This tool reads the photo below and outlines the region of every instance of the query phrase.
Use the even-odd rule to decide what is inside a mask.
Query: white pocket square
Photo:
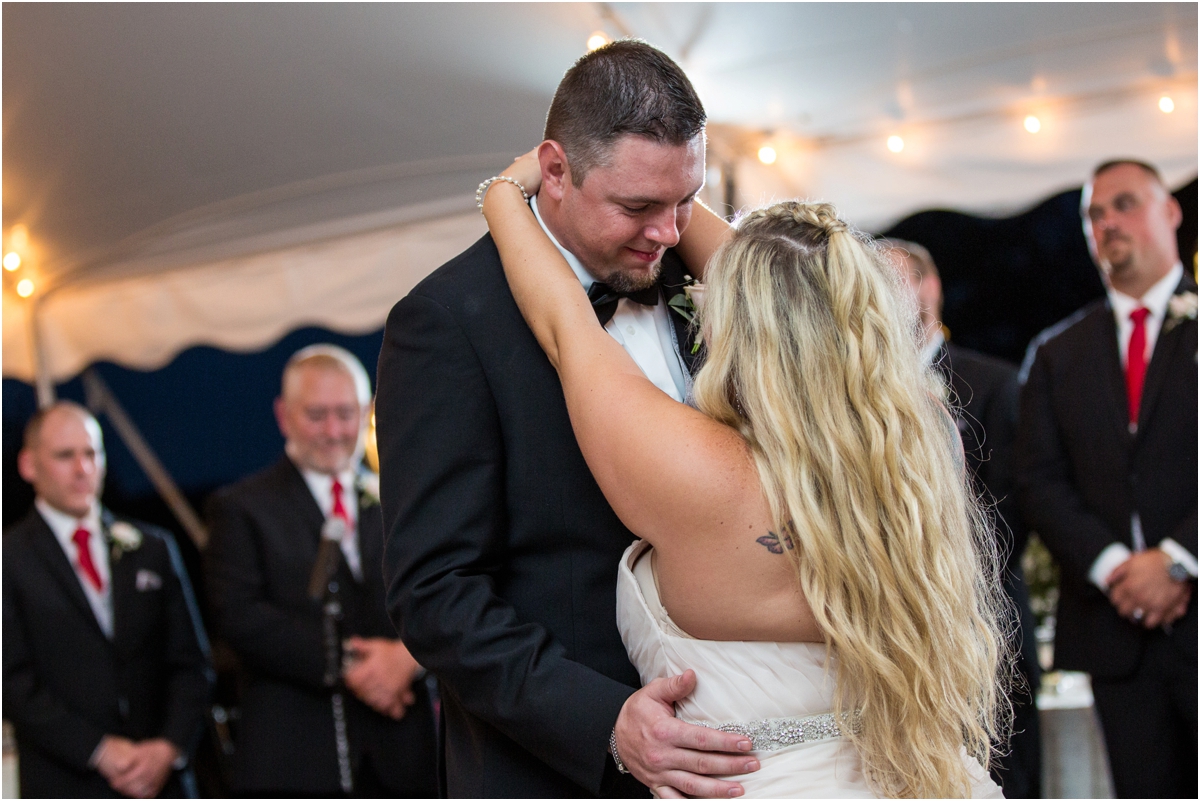
[[[162,585],[162,579],[160,575],[153,571],[145,569],[141,569],[137,572],[135,581],[136,589],[142,592],[160,589]]]

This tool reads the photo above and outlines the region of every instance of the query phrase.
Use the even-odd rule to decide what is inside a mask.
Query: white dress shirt
[[[1110,287],[1107,292],[1117,328],[1117,340],[1122,368],[1127,367],[1129,342],[1133,329],[1133,323],[1129,316],[1137,309],[1143,307],[1149,312],[1145,320],[1145,336],[1146,340],[1145,363],[1149,365],[1169,307],[1170,299],[1183,276],[1183,264],[1177,264],[1139,299],[1130,297]],[[1109,577],[1114,569],[1129,558],[1134,551],[1146,550],[1146,544],[1139,515],[1135,509],[1131,519],[1131,538],[1134,546],[1133,551],[1123,543],[1113,543],[1106,547],[1093,563],[1089,573],[1089,580],[1103,590],[1107,590]],[[1157,545],[1174,561],[1183,565],[1194,578],[1197,574],[1197,558],[1171,538],[1166,538]]]
[[[58,541],[72,567],[101,629],[107,638],[112,639],[114,630],[111,585],[111,573],[108,550],[100,520],[98,504],[93,504],[93,508],[85,518],[81,519],[56,509],[40,497],[35,500],[35,507]],[[81,527],[89,530],[88,546],[93,563],[102,581],[102,590],[97,590],[84,576],[79,566],[78,551],[73,539],[74,532]]]
[[[690,394],[691,378],[679,354],[679,345],[666,304],[661,301],[652,308],[626,298],[620,299],[612,319],[606,324],[605,329],[631,356],[639,368],[653,384],[676,401],[683,402]],[[596,280],[575,256],[563,247],[545,225],[538,210],[537,199],[535,195],[529,202],[539,223],[581,282],[586,292]]]
[[[342,487],[341,499],[349,520],[347,535],[341,542],[341,550],[348,566],[356,580],[361,582],[363,577],[361,556],[358,545],[357,528],[358,513],[357,476],[353,469],[348,469],[335,474]],[[335,475],[322,473],[301,468],[300,472],[323,515],[328,519],[333,513],[333,503],[332,486]]]

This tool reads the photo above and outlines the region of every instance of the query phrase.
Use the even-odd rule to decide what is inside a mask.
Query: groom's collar
[[[562,246],[554,235],[545,224],[538,209],[537,194],[530,198],[530,206],[539,224],[555,246],[563,256],[582,284],[585,291],[589,291],[596,279],[587,271],[577,257]]]

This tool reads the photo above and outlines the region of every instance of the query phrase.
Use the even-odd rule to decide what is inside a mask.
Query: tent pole
[[[82,375],[88,406],[94,413],[106,415],[158,492],[199,550],[203,551],[209,542],[207,529],[171,476],[97,371],[89,367]]]
[[[36,395],[39,408],[47,408],[56,402],[55,386],[47,365],[38,319],[38,314],[40,307],[40,300],[36,299],[30,303],[28,319],[28,334],[34,362]]]

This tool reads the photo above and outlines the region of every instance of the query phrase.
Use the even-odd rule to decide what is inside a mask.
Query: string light
[[[775,163],[777,159],[777,153],[775,149],[769,145],[763,145],[759,150],[757,155],[761,163],[768,165]]]
[[[608,44],[610,40],[604,32],[600,31],[596,31],[591,35],[587,41],[587,48],[589,52],[596,50]]]
[[[9,236],[10,241],[9,243],[11,248],[18,251],[25,250],[28,246],[28,229],[24,224],[18,223],[11,228]]]
[[[1162,96],[1159,100],[1158,104],[1161,111],[1168,114],[1173,112],[1175,108],[1175,105],[1172,98],[1168,96]]]
[[[1032,134],[1038,133],[1041,129],[1041,123],[1038,117],[1033,115],[1025,116],[1024,123],[1024,127],[1026,131]]]
[[[4,256],[2,261],[4,269],[10,271],[16,271],[21,266],[22,260],[20,254],[14,251],[11,251]]]
[[[19,296],[23,298],[28,298],[34,293],[34,283],[29,279],[23,279],[16,284],[16,291]]]
[[[887,140],[887,148],[894,153],[898,153],[902,151],[904,147],[904,141],[899,135],[892,135]]]

